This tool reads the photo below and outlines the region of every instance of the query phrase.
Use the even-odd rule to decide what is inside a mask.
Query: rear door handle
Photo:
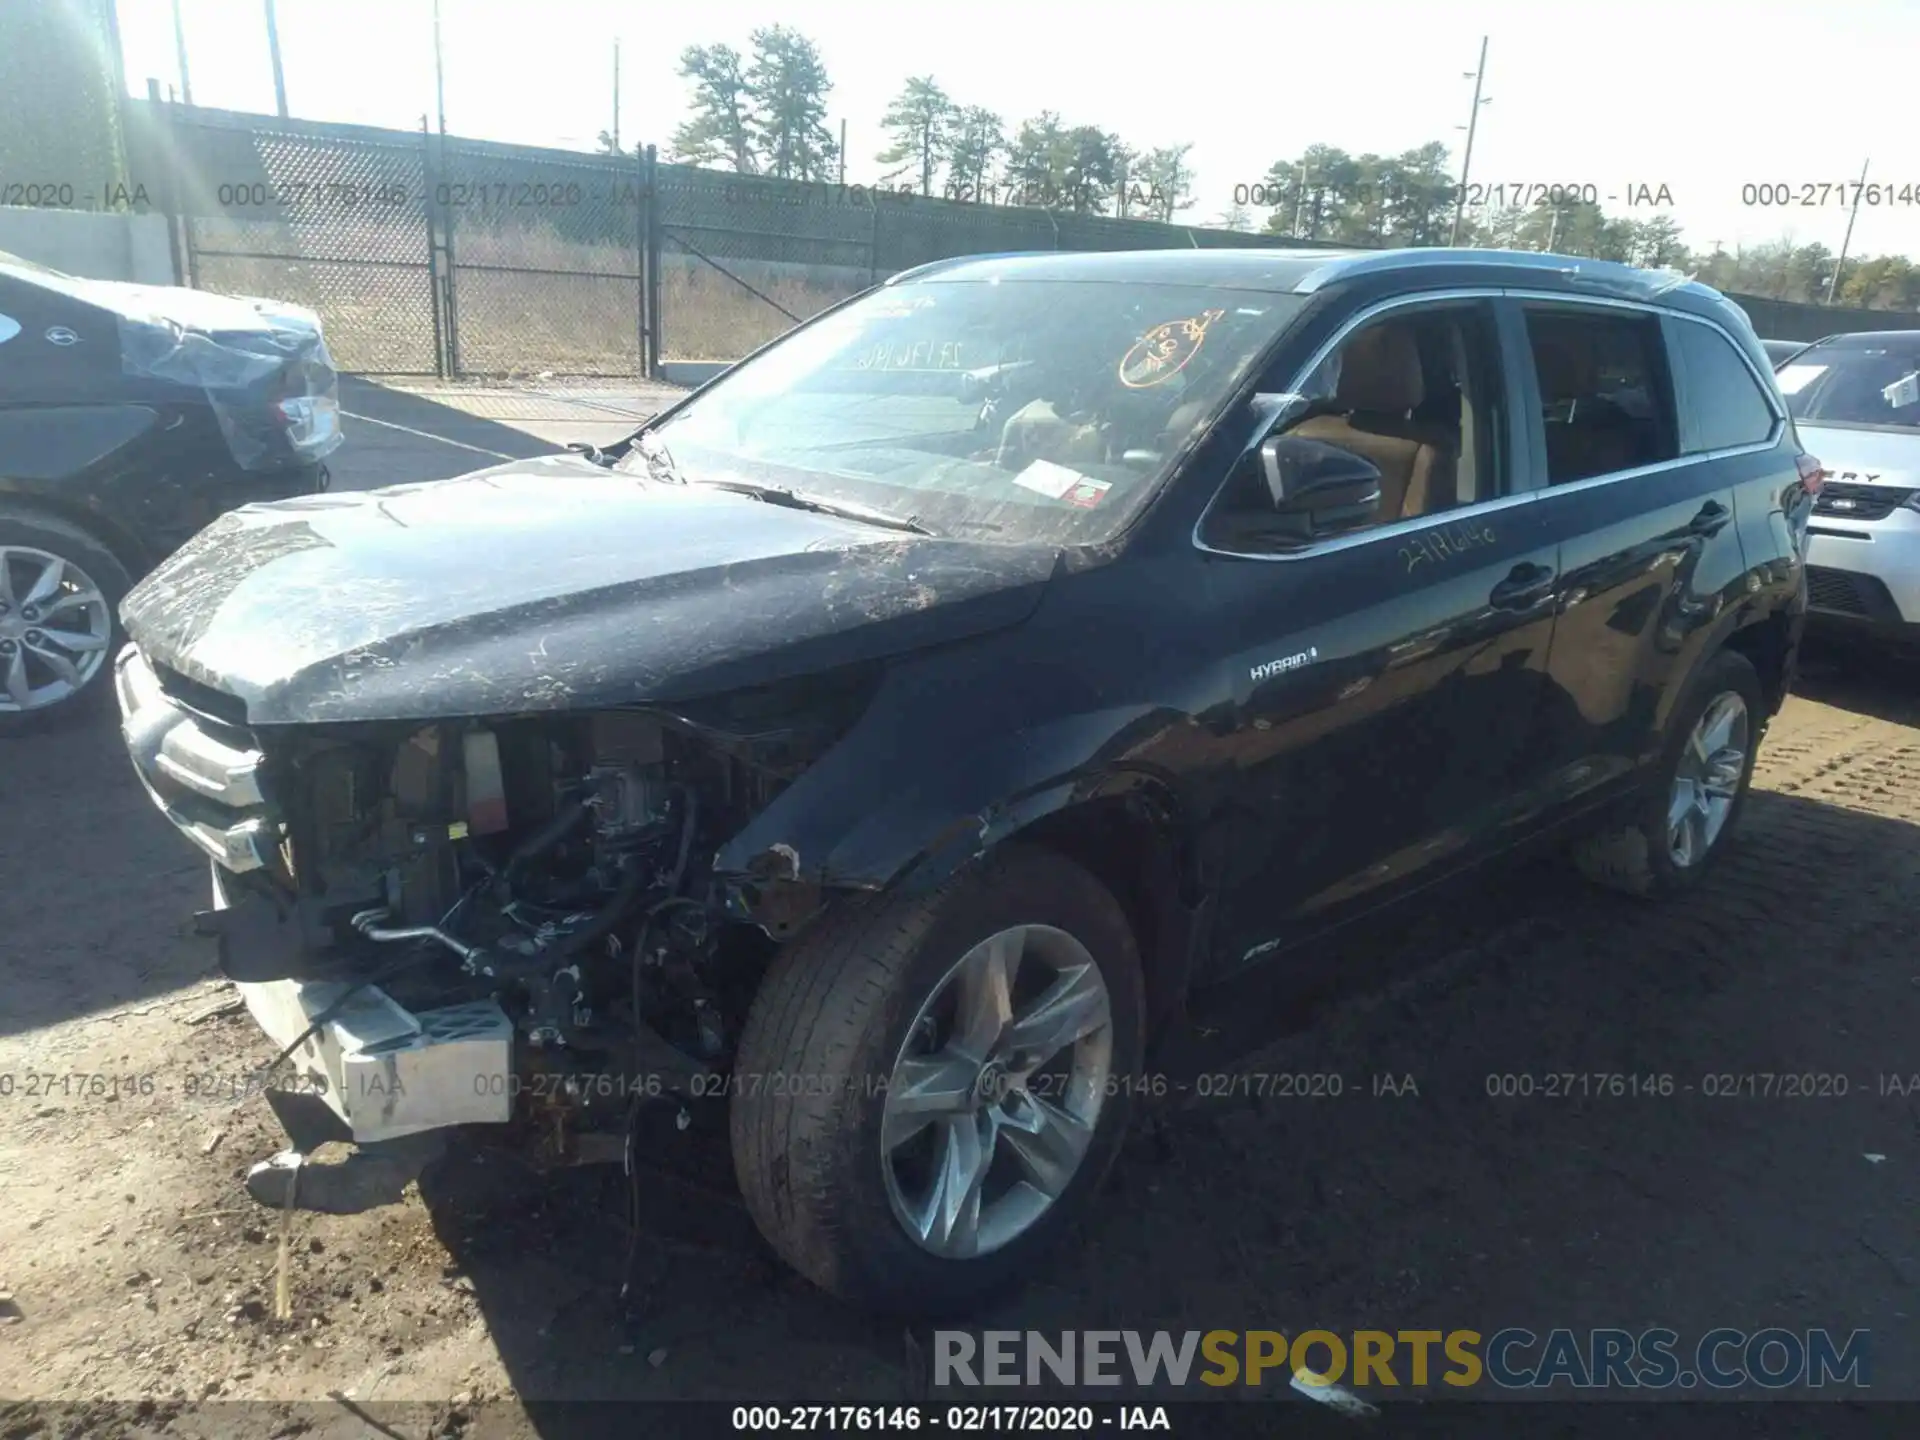
[[[1504,580],[1495,585],[1489,596],[1489,604],[1496,609],[1523,610],[1533,608],[1551,595],[1557,583],[1557,572],[1549,567],[1528,562],[1515,566]]]
[[[1716,501],[1708,501],[1688,524],[1687,530],[1690,535],[1708,537],[1718,534],[1731,518],[1731,511]]]

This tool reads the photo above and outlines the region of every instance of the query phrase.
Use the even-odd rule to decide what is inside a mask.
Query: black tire
[[[960,1312],[1024,1278],[1040,1254],[1083,1213],[1123,1141],[1144,1046],[1142,970],[1136,940],[1114,897],[1084,869],[1052,850],[1012,842],[925,898],[856,902],[828,915],[776,960],[754,1000],[737,1058],[729,1124],[736,1174],[755,1224],[782,1258],[822,1289],[863,1307],[899,1314],[932,1316]],[[883,1087],[918,1012],[956,962],[981,940],[1019,924],[1045,924],[1067,932],[1092,955],[1108,990],[1113,1040],[1107,1095],[1080,1166],[1047,1213],[1010,1243],[976,1258],[948,1259],[922,1248],[897,1220],[888,1197],[880,1139]]]
[[[1581,840],[1571,852],[1576,865],[1587,880],[1639,898],[1658,899],[1679,894],[1699,884],[1732,839],[1746,805],[1755,761],[1766,723],[1762,685],[1756,671],[1744,655],[1721,650],[1702,663],[1670,718],[1668,735],[1645,793],[1636,803],[1634,818],[1627,824]],[[1686,866],[1676,863],[1668,845],[1668,810],[1672,788],[1689,736],[1710,705],[1729,692],[1739,695],[1748,710],[1750,739],[1734,800],[1718,836],[1701,858]]]
[[[60,518],[0,505],[0,548],[18,545],[44,551],[78,567],[93,581],[108,604],[112,625],[106,660],[79,691],[44,708],[25,712],[0,708],[0,738],[26,734],[47,726],[72,724],[98,712],[112,691],[112,657],[126,641],[118,619],[118,607],[133,583],[124,565],[107,546],[81,528]]]

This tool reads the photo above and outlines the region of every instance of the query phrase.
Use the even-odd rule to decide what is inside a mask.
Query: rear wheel
[[[1645,898],[1673,894],[1696,884],[1723,847],[1745,804],[1764,723],[1763,694],[1757,673],[1746,657],[1724,650],[1705,662],[1673,716],[1657,773],[1631,824],[1584,840],[1573,852],[1581,872],[1598,883]]]
[[[124,567],[106,547],[82,530],[60,519],[0,508],[0,734],[16,733],[91,708],[110,687],[103,678],[121,638],[115,611],[132,583]]]
[[[1015,844],[926,899],[884,901],[834,914],[777,961],[753,1004],[736,1067],[730,1126],[737,1174],[753,1219],[780,1256],[816,1284],[855,1303],[902,1313],[946,1314],[1030,1277],[1046,1247],[1083,1212],[1121,1142],[1143,1047],[1140,961],[1134,938],[1115,899],[1086,871],[1052,851]]]

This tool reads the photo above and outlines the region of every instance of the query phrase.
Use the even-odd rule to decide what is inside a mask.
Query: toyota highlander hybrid
[[[1644,896],[1697,884],[1737,821],[1763,731],[1790,684],[1805,613],[1803,551],[1821,466],[1803,451],[1758,339],[1732,303],[1683,278],[1556,256],[1442,250],[1359,253],[1224,251],[976,257],[912,270],[798,328],[607,450],[508,464],[438,483],[253,505],[216,521],[128,596],[117,684],[132,761],[156,804],[212,861],[213,903],[199,920],[282,1059],[363,1144],[461,1123],[502,1126],[547,1162],[623,1150],[652,1095],[725,1095],[738,1184],[774,1249],[822,1287],[872,1307],[939,1312],[1015,1281],[1097,1192],[1157,1046],[1256,965],[1278,986],[1331,929],[1527,841],[1564,837],[1591,875]]]

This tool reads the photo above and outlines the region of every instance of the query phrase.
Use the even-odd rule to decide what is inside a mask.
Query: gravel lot
[[[1875,1397],[1919,1399],[1920,1097],[1881,1092],[1920,1084],[1920,677],[1862,656],[1813,653],[1804,685],[1768,734],[1744,831],[1706,892],[1682,907],[1645,907],[1586,890],[1552,862],[1501,871],[1367,937],[1354,961],[1391,982],[1333,1002],[1247,1056],[1243,1037],[1219,1037],[1220,1058],[1254,1072],[1340,1072],[1349,1082],[1339,1100],[1190,1100],[1132,1143],[1084,1240],[980,1328],[1531,1328],[1666,1325],[1690,1337],[1717,1326],[1871,1329]],[[0,1075],[152,1077],[114,1097],[15,1083],[0,1108],[0,1396],[43,1401],[152,1400],[162,1407],[212,1396],[277,1401],[414,1402],[442,1430],[490,1399],[495,1419],[547,1398],[912,1399],[921,1395],[925,1338],[845,1311],[772,1266],[716,1176],[725,1158],[662,1129],[663,1168],[644,1172],[634,1266],[644,1300],[623,1315],[616,1280],[628,1252],[624,1185],[581,1174],[546,1185],[486,1150],[458,1148],[392,1205],[350,1217],[255,1209],[239,1185],[246,1166],[279,1146],[266,1105],[188,1094],[196,1075],[233,1076],[271,1054],[246,1017],[217,1013],[222,988],[183,922],[205,902],[205,867],[146,804],[108,718],[0,751]],[[1670,1098],[1490,1099],[1487,1076],[1570,1071],[1673,1075]],[[1707,1098],[1705,1076],[1792,1072],[1848,1077],[1845,1096]],[[1419,1094],[1374,1099],[1366,1079],[1412,1076]],[[282,1244],[293,1319],[272,1319]],[[299,1423],[328,1434],[339,1402]]]

